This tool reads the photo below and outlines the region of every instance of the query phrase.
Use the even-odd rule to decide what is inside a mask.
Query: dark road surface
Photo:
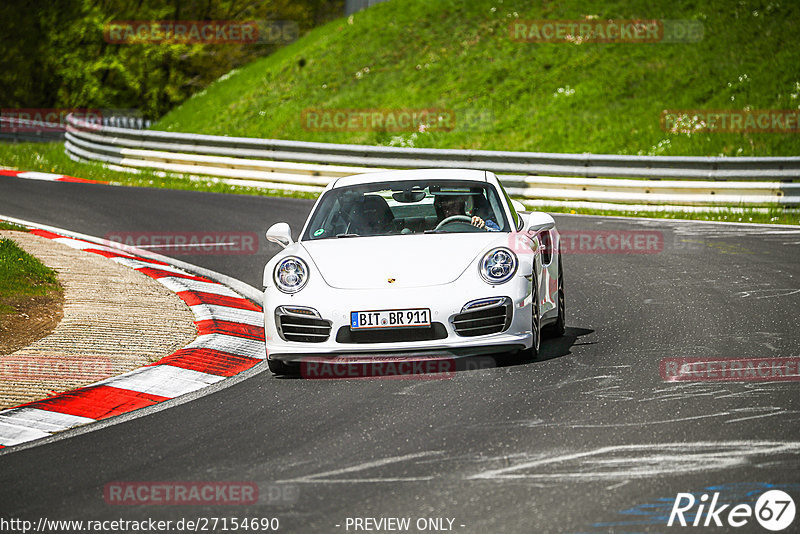
[[[720,493],[720,502],[751,502],[768,487],[784,489],[800,504],[800,381],[668,382],[659,373],[663,358],[775,358],[800,356],[800,229],[556,215],[557,227],[563,231],[611,232],[643,230],[661,232],[661,252],[651,254],[569,253],[564,254],[568,314],[566,337],[543,342],[541,361],[459,372],[447,380],[307,380],[274,378],[266,369],[232,386],[160,412],[46,444],[0,455],[0,518],[96,520],[129,519],[279,518],[281,532],[356,532],[347,518],[410,518],[413,533],[420,518],[440,518],[456,532],[667,532],[666,521],[678,492]],[[311,201],[36,181],[0,178],[0,213],[101,237],[111,232],[256,232],[262,237],[257,254],[176,256],[180,259],[227,274],[259,288],[263,265],[278,249],[262,236],[271,223],[287,220],[296,236],[311,206]],[[103,487],[115,481],[233,481],[258,483],[260,503],[243,506],[128,506],[107,504]],[[736,532],[766,532],[752,519]]]

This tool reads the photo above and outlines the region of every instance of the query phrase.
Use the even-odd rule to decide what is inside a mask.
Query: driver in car
[[[452,216],[469,216],[466,211],[466,206],[468,197],[465,195],[437,195],[434,200],[434,206],[440,221]],[[485,220],[476,214],[473,214],[471,218],[471,224],[479,228],[489,231],[499,231],[500,229],[496,222],[488,218]]]

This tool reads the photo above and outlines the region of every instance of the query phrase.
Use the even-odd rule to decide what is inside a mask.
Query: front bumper
[[[526,277],[519,274],[507,283],[495,286],[482,283],[457,282],[442,286],[356,290],[331,288],[320,280],[296,294],[287,295],[272,287],[265,289],[264,300],[265,331],[268,358],[284,362],[297,362],[309,357],[320,357],[352,361],[354,357],[365,360],[372,358],[457,358],[529,348],[532,342],[531,332],[532,284]],[[355,311],[410,308],[430,308],[432,322],[437,323],[435,335],[436,339],[414,339],[420,337],[416,329],[392,329],[391,340],[384,342],[355,341],[348,334],[350,326],[350,312]],[[462,312],[466,303],[494,297],[507,297],[510,309],[508,323],[501,332],[484,335],[465,336],[458,333],[453,319]],[[318,342],[288,341],[278,318],[288,307],[314,309],[322,321],[330,325],[328,338]],[[318,333],[323,330],[308,330]]]

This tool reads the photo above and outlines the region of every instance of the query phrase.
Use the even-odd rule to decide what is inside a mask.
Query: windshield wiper
[[[359,237],[360,237],[360,235],[355,233],[344,233],[340,234],[337,234],[336,237],[339,238]]]
[[[447,230],[438,229],[440,230],[433,229],[431,230],[426,230],[425,229],[424,234],[432,234],[449,233],[453,233]]]

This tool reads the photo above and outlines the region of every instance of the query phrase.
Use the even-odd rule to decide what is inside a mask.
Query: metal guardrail
[[[460,168],[483,169],[498,173],[510,193],[527,198],[658,204],[713,205],[800,205],[800,183],[787,183],[800,178],[800,157],[762,158],[628,156],[407,148],[319,143],[205,135],[131,129],[94,125],[71,116],[67,118],[66,151],[72,158],[99,161],[122,168],[147,168],[170,172],[266,182],[318,191],[334,177],[376,171],[385,168]]]
[[[15,142],[51,142],[63,140],[67,129],[64,124],[35,121],[0,116],[0,141]],[[144,129],[150,127],[151,121],[142,117],[120,115],[102,116],[99,125],[131,129]]]

